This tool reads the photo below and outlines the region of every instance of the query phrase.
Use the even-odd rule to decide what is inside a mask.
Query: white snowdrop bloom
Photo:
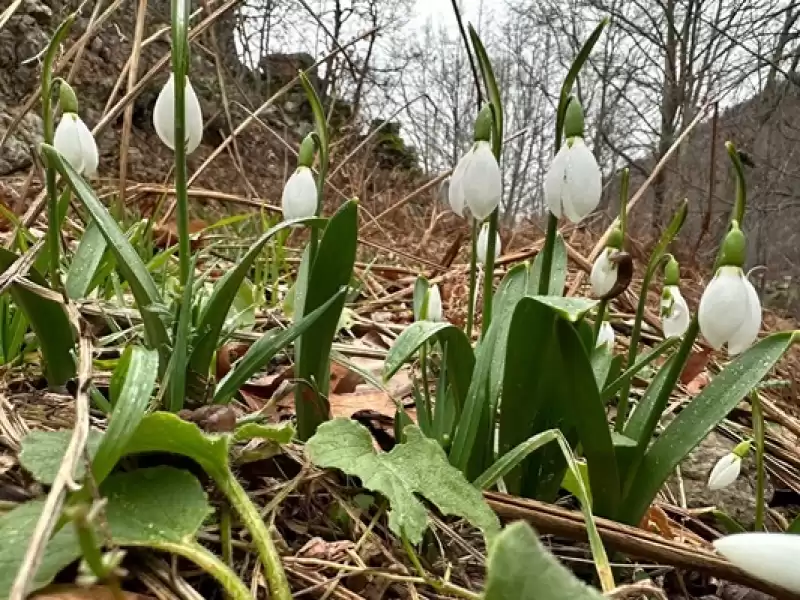
[[[720,267],[712,280],[706,288],[701,298],[698,315],[700,329],[704,337],[715,349],[719,349],[727,343],[728,355],[736,355],[745,350],[756,340],[760,327],[762,317],[760,300],[755,289],[745,275],[740,267],[728,265]]]
[[[80,174],[90,177],[96,174],[99,163],[99,154],[95,139],[86,125],[76,113],[66,112],[62,117],[55,131],[54,138],[54,147],[70,164]]]
[[[468,206],[473,217],[479,221],[485,220],[499,205],[502,192],[502,183],[500,170],[491,148],[491,144],[487,141],[477,141],[469,151],[462,158],[456,168],[451,179],[449,196],[451,207],[458,214],[463,216],[463,209],[464,205]]]
[[[554,158],[546,174],[544,184],[544,197],[550,211],[558,218],[565,216],[573,223],[578,223],[598,207],[602,191],[602,174],[594,156],[581,137],[571,137],[564,143]]]
[[[597,258],[594,263],[590,275],[590,281],[593,294],[597,297],[602,298],[612,290],[617,281],[618,269],[618,264],[610,260],[612,253],[617,250],[613,248],[605,248]]]
[[[776,585],[794,593],[800,593],[800,569],[798,569],[798,557],[800,557],[800,535],[787,533],[748,532],[723,537],[713,542],[715,548],[733,564],[747,573],[764,581]]]
[[[596,347],[599,348],[604,345],[606,345],[612,349],[615,341],[615,333],[613,328],[608,321],[604,320],[601,325],[596,342]]]
[[[683,297],[677,285],[666,285],[662,291],[661,306],[661,313],[662,327],[665,338],[680,337],[685,333],[689,326],[691,317],[687,302]]]
[[[285,185],[282,196],[282,208],[284,219],[288,220],[292,219],[310,217],[315,215],[318,201],[316,183],[310,168],[301,166],[293,173]]]
[[[443,310],[440,292],[438,285],[433,284],[428,290],[427,295],[427,309],[426,320],[431,321],[443,321]]]
[[[480,230],[476,244],[476,249],[477,253],[476,257],[479,264],[485,264],[488,251],[489,237],[489,223],[484,223]],[[496,233],[494,253],[495,260],[501,255],[501,240],[499,234]]]
[[[742,458],[735,453],[731,452],[720,458],[713,468],[709,476],[707,487],[711,490],[719,490],[729,486],[737,479],[740,473],[741,469]]]
[[[153,115],[153,123],[158,136],[167,147],[174,151],[175,147],[175,76],[173,72],[159,94],[155,104]],[[184,97],[185,114],[186,154],[192,153],[199,145],[202,139],[203,131],[203,121],[201,107],[197,96],[187,75]]]

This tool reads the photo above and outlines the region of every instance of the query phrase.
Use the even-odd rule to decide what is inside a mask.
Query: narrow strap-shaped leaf
[[[91,289],[91,284],[100,264],[103,259],[107,245],[106,239],[94,220],[88,224],[73,258],[66,278],[65,287],[68,297],[74,300],[83,299]]]
[[[560,233],[557,233],[554,242],[549,284],[547,294],[555,296],[562,296],[566,282],[567,274],[568,256],[565,242]],[[539,251],[531,264],[528,285],[528,295],[537,295],[539,292],[539,284],[541,275],[543,258],[543,253]]]
[[[193,290],[196,260],[193,258],[190,262],[188,277],[185,282],[180,305],[177,309],[178,315],[177,326],[174,336],[174,342],[167,374],[167,401],[171,412],[177,412],[182,410],[187,392],[187,371],[190,337]]]
[[[601,395],[604,402],[610,400],[625,384],[630,382],[635,375],[644,368],[677,344],[680,339],[676,337],[664,340],[649,352],[639,357],[633,365],[603,388]]]

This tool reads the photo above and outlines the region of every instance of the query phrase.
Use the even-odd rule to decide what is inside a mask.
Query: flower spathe
[[[708,489],[715,491],[729,486],[737,479],[740,473],[741,469],[742,458],[735,453],[731,452],[720,458],[714,466],[709,476],[707,484]]]
[[[454,212],[462,217],[464,205],[468,206],[473,217],[479,221],[486,220],[499,205],[502,192],[502,181],[499,166],[488,141],[476,141],[468,152],[462,157],[452,175],[450,183],[449,196],[450,205]]]
[[[611,260],[612,253],[617,251],[615,248],[606,247],[601,253],[594,262],[590,275],[590,281],[593,294],[597,297],[601,298],[607,295],[612,289],[617,282],[618,268],[618,264]]]
[[[318,200],[316,183],[310,168],[301,165],[293,173],[285,185],[282,196],[282,212],[285,220],[310,217],[316,214]]]
[[[598,207],[602,191],[602,175],[596,160],[582,138],[577,136],[567,139],[554,158],[546,174],[544,184],[544,197],[550,211],[558,218],[565,216],[573,223],[578,223]]]
[[[662,293],[660,309],[664,338],[681,337],[685,333],[689,326],[691,317],[687,302],[682,295],[677,285],[665,285]]]
[[[443,321],[443,310],[440,292],[438,285],[433,284],[428,290],[427,295],[427,303],[426,320],[431,321]]]
[[[698,314],[699,326],[704,337],[717,350],[727,343],[728,355],[736,355],[748,348],[756,339],[759,331],[762,317],[760,300],[756,291],[739,266],[727,265],[719,268],[716,274],[705,290],[701,298]]]
[[[615,340],[615,332],[609,321],[605,320],[601,324],[596,342],[596,347],[599,348],[605,344],[608,348],[613,348]]]
[[[54,147],[69,163],[78,173],[90,177],[96,174],[99,163],[99,154],[95,139],[86,125],[76,113],[66,112],[62,117],[55,131],[54,138]]]
[[[485,264],[488,252],[489,238],[489,224],[485,223],[480,230],[476,244],[476,258],[479,264]],[[495,239],[494,256],[496,260],[501,255],[501,240],[499,234],[495,233]]]
[[[787,533],[748,532],[723,537],[713,542],[715,549],[736,566],[752,576],[795,593],[800,593],[800,569],[798,569],[798,557],[800,557],[800,535]]]
[[[153,123],[158,136],[167,147],[175,151],[175,75],[171,73],[166,83],[160,92],[155,104],[153,115]],[[202,112],[198,98],[187,75],[185,85],[184,100],[186,144],[186,151],[189,155],[198,147],[202,139],[203,129]]]

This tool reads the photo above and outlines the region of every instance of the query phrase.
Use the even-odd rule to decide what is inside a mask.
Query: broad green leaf
[[[462,330],[447,322],[418,321],[408,326],[398,337],[390,349],[385,360],[383,376],[384,381],[388,381],[405,363],[409,361],[423,344],[437,337],[442,345],[447,346],[446,357],[448,362],[447,367],[450,377],[449,383],[453,388],[458,407],[463,406],[469,388],[475,361],[472,348],[466,335]]]
[[[19,568],[21,566],[44,505],[44,500],[34,500],[21,505],[0,517],[0,592],[0,599],[7,599]],[[72,528],[64,528],[56,533],[48,542],[41,564],[33,580],[28,586],[32,592],[49,584],[59,572],[81,556],[80,546]]]
[[[574,323],[580,320],[591,310],[598,304],[598,301],[584,298],[566,298],[558,296],[530,296],[536,301],[548,307],[554,311],[562,318],[570,322]]]
[[[506,527],[490,547],[487,568],[487,580],[484,598],[488,600],[602,600],[605,597],[579,580],[544,548],[532,528],[525,522],[516,522]]]
[[[111,471],[124,453],[130,439],[134,434],[148,407],[155,386],[158,369],[158,354],[154,351],[138,346],[128,346],[125,351],[117,367],[118,371],[124,372],[124,382],[117,395],[106,432],[92,462],[92,471],[97,483],[102,482]]]
[[[72,430],[43,431],[39,430],[33,430],[24,437],[21,444],[21,451],[19,455],[19,461],[22,467],[30,473],[36,480],[45,485],[52,485],[62,461],[72,435]],[[90,429],[87,444],[87,450],[91,459],[95,456],[101,443],[103,434],[96,430]],[[80,461],[77,467],[75,479],[79,481],[85,476],[85,461]]]
[[[240,442],[248,441],[252,439],[267,439],[282,444],[287,444],[293,439],[295,432],[295,426],[289,421],[280,424],[264,423],[248,423],[241,426],[237,427],[233,433],[233,442]]]
[[[66,293],[70,299],[77,300],[85,298],[90,291],[92,282],[106,251],[107,243],[105,238],[95,222],[91,221],[87,226],[72,260],[65,282]]]
[[[489,541],[499,532],[499,520],[485,502],[480,491],[469,483],[459,471],[449,464],[446,456],[440,445],[434,440],[426,438],[416,426],[408,426],[405,430],[407,441],[394,447],[391,452],[378,454],[374,450],[372,437],[367,429],[351,419],[336,419],[320,425],[316,435],[308,441],[307,448],[311,460],[320,467],[339,469],[349,475],[359,477],[364,487],[382,494],[389,500],[389,526],[396,535],[405,534],[411,543],[420,543],[427,527],[428,519],[427,510],[415,494],[421,495],[438,507],[443,514],[461,516],[480,529]]]
[[[74,333],[66,312],[62,304],[41,297],[17,284],[12,284],[9,290],[14,302],[21,308],[35,333],[42,352],[45,376],[51,386],[61,386],[75,375],[75,364],[72,354],[75,343]],[[4,272],[20,257],[6,249],[0,247],[0,271]],[[43,276],[33,268],[28,270],[27,278],[34,283],[49,289],[49,285]]]
[[[247,352],[218,384],[213,399],[213,403],[223,403],[228,402],[244,383],[250,379],[256,372],[264,367],[276,354],[284,349],[305,332],[309,331],[315,323],[324,318],[329,318],[331,312],[335,312],[337,308],[341,311],[341,303],[346,291],[342,289],[323,304],[286,329],[274,334],[265,334],[250,347]]]
[[[296,307],[295,321],[325,305],[332,298],[337,297],[327,313],[312,324],[295,345],[296,361],[296,377],[308,382],[314,381],[316,389],[312,390],[305,385],[298,385],[295,394],[298,434],[301,440],[306,440],[312,436],[319,424],[328,419],[330,410],[327,398],[330,381],[330,352],[345,300],[344,296],[336,296],[342,288],[346,289],[352,277],[356,254],[358,225],[358,205],[356,201],[347,201],[329,220],[310,269],[302,305]]]
[[[772,334],[759,342],[726,366],[697,397],[693,399],[665,429],[648,450],[642,460],[624,501],[622,517],[625,522],[638,523],[660,488],[675,468],[739,403],[773,367],[793,343],[794,332]]]
[[[548,292],[551,296],[562,296],[566,282],[568,271],[568,256],[565,242],[560,233],[557,233],[554,244]],[[538,295],[539,283],[541,275],[543,254],[539,251],[530,267],[530,271],[528,283],[528,295]]]
[[[68,162],[64,160],[52,146],[42,143],[41,150],[70,186],[78,199],[90,214],[105,238],[116,259],[117,267],[130,285],[142,317],[149,346],[158,350],[161,360],[160,368],[165,370],[169,357],[169,337],[165,326],[159,315],[147,309],[152,306],[162,304],[156,285],[141,258],[104,205],[99,201],[90,185]]]
[[[313,225],[322,225],[325,219],[310,218],[297,220],[285,221],[266,231],[250,248],[233,269],[227,272],[216,284],[210,298],[204,306],[197,325],[197,335],[194,342],[194,348],[189,360],[189,364],[194,374],[203,374],[207,372],[213,356],[219,345],[220,334],[241,287],[247,275],[266,244],[278,233],[288,228],[302,224]]]
[[[177,543],[191,540],[211,511],[204,491],[198,480],[187,471],[167,466],[159,466],[110,475],[101,487],[101,494],[108,498],[105,515],[114,543],[125,546],[149,546],[163,542]]]

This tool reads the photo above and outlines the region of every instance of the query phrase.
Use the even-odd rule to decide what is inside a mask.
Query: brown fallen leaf
[[[656,533],[669,540],[673,540],[675,538],[668,515],[659,506],[651,505],[640,523],[640,528],[649,531]]]
[[[215,433],[230,432],[234,430],[236,425],[236,414],[232,406],[226,405],[222,406],[218,405],[206,405],[194,410],[185,409],[178,412],[178,416],[186,421],[194,423],[204,431],[211,433]]]
[[[104,586],[81,587],[73,585],[53,585],[32,596],[32,600],[116,600],[117,598],[111,588]],[[129,592],[122,592],[122,597],[126,600],[155,600],[152,596]]]
[[[304,558],[311,558],[333,562],[339,561],[347,556],[349,550],[353,549],[355,545],[352,541],[348,540],[329,542],[319,537],[315,537],[311,539],[298,551],[297,556]]]
[[[163,250],[168,248],[178,243],[178,235],[176,221],[170,221],[168,222],[155,224],[153,228],[153,240],[154,246]],[[202,247],[205,243],[201,233],[208,226],[202,219],[195,219],[189,222],[190,244],[193,251]]]
[[[364,382],[363,377],[339,363],[332,362],[330,370],[331,374],[330,379],[330,393],[341,394],[353,393],[358,385]]]
[[[682,384],[687,385],[705,371],[711,356],[712,348],[705,348],[700,351],[692,353],[687,361],[681,374],[680,381]]]

